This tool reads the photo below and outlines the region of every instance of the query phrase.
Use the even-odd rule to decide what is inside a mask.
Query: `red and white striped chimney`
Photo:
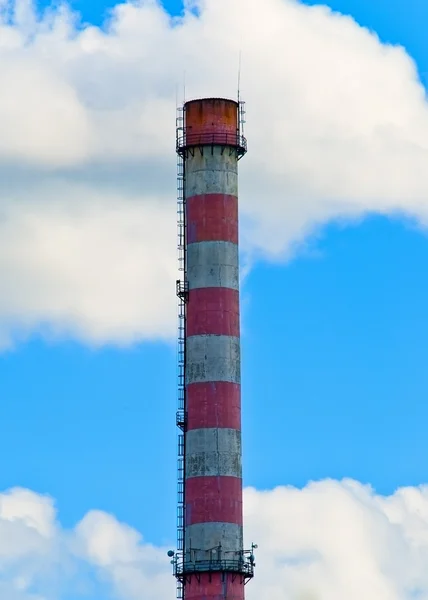
[[[183,159],[185,227],[185,264],[184,287],[186,298],[185,327],[184,462],[184,539],[182,556],[176,559],[176,570],[185,600],[244,600],[244,584],[253,576],[253,552],[245,552],[243,542],[241,423],[241,393],[238,228],[238,160],[246,152],[246,143],[241,133],[240,120],[240,104],[232,100],[209,98],[185,102],[182,135],[177,138],[177,151]]]

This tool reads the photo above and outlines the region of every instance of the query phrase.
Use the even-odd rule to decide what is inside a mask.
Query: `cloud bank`
[[[341,600],[345,598],[352,600],[408,600],[428,598],[428,486],[401,488],[388,497],[378,495],[369,487],[352,480],[337,481],[326,480],[310,484],[301,490],[284,486],[264,493],[251,488],[245,491],[246,538],[258,542],[256,577],[247,587],[247,600]],[[58,521],[53,499],[23,489],[12,489],[0,495],[0,591],[2,600],[59,600],[110,597],[114,600],[163,600],[174,595],[174,584],[165,550],[147,543],[139,533],[113,516],[100,511],[91,511],[71,530],[64,530]]]
[[[0,181],[0,345],[5,347],[35,332],[51,338],[72,337],[90,345],[123,344],[173,335],[175,320],[175,185],[174,124],[176,99],[186,70],[186,96],[217,95],[236,96],[238,57],[242,51],[242,91],[247,103],[249,153],[241,163],[241,238],[246,254],[274,259],[290,256],[311,233],[330,220],[359,218],[370,212],[406,215],[425,227],[428,213],[428,102],[413,61],[402,48],[388,46],[349,17],[334,13],[325,6],[309,7],[292,0],[248,0],[202,0],[191,3],[181,18],[172,18],[153,0],[118,4],[102,28],[82,24],[65,4],[37,16],[29,0],[0,1]]]

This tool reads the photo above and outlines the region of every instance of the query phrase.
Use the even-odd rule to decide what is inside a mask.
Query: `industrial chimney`
[[[179,404],[176,421],[179,428],[178,484],[178,552],[169,552],[177,581],[177,597],[187,600],[244,600],[244,585],[254,576],[254,544],[250,550],[244,550],[243,538],[242,487],[240,332],[238,230],[238,161],[246,152],[246,140],[243,134],[244,106],[242,102],[218,98],[207,98],[185,102],[178,112],[176,146],[178,157],[178,211],[179,261],[182,278],[177,283],[177,294],[179,298]]]

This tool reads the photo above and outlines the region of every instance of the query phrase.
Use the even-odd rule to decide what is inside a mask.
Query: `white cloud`
[[[77,525],[76,532],[82,554],[97,570],[99,577],[106,581],[110,582],[118,597],[127,600],[139,600],[144,592],[144,600],[158,600],[174,595],[174,587],[165,548],[161,549],[148,544],[142,543],[141,535],[127,525],[120,523],[112,516],[98,511],[92,511]]]
[[[173,327],[174,289],[174,268],[167,256],[174,252],[175,226],[165,215],[166,209],[154,199],[146,198],[144,204],[130,197],[121,198],[119,194],[105,190],[103,195],[89,186],[51,182],[51,186],[37,189],[38,198],[30,198],[31,190],[15,204],[11,201],[3,204],[3,213],[0,223],[0,272],[2,276],[2,294],[0,298],[0,329],[3,333],[2,345],[8,345],[11,341],[9,328],[13,327],[13,333],[23,335],[30,330],[40,330],[49,337],[67,334],[77,336],[94,344],[109,342],[126,343],[143,338],[168,337]]]
[[[428,487],[399,489],[394,495],[387,497],[377,496],[371,488],[350,480],[340,481],[326,481],[310,484],[302,490],[283,488],[264,493],[248,489],[246,496],[248,528],[260,545],[258,577],[254,582],[254,596],[273,600],[298,599],[361,600],[409,600],[413,598],[428,598],[428,575],[423,566],[428,558]]]
[[[351,600],[408,600],[428,598],[428,486],[401,488],[388,497],[378,495],[369,487],[352,480],[337,481],[326,480],[309,484],[301,490],[290,487],[281,487],[265,492],[249,489],[245,490],[246,538],[258,542],[256,577],[246,588],[248,600],[341,600],[345,597]],[[101,589],[111,592],[113,600],[163,600],[174,595],[174,584],[165,548],[158,548],[146,542],[138,532],[106,513],[91,510],[73,530],[64,530],[57,521],[53,500],[20,488],[0,494],[0,591],[2,600],[59,600],[69,598],[101,597]]]
[[[376,36],[348,18],[321,6],[308,7],[293,0],[207,0],[196,3],[200,16],[189,10],[182,19],[172,19],[152,0],[117,5],[105,27],[81,26],[66,6],[49,10],[37,20],[28,0],[1,3],[0,42],[0,177],[0,343],[4,346],[35,332],[50,336],[71,336],[90,344],[125,343],[174,334],[175,233],[174,113],[177,84],[180,90],[185,69],[187,95],[235,95],[239,53],[242,49],[242,91],[247,101],[249,154],[241,163],[242,240],[246,251],[275,258],[289,255],[314,229],[333,219],[351,219],[370,212],[407,214],[424,226],[427,221],[428,173],[428,104],[414,64],[404,49],[383,44]]]
[[[107,588],[110,597],[119,600],[158,600],[174,595],[174,584],[165,548],[155,548],[143,541],[141,535],[125,524],[119,522],[111,515],[98,511],[90,511],[73,530],[64,530],[56,520],[56,510],[52,499],[27,490],[16,488],[0,494],[0,595],[3,600],[54,600],[101,597]]]

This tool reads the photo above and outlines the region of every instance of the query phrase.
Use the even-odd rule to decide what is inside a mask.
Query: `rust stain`
[[[236,134],[238,127],[238,106],[236,102],[232,100],[213,98],[215,99],[205,99],[190,101],[185,105],[185,121],[186,133],[194,135],[209,134]]]

